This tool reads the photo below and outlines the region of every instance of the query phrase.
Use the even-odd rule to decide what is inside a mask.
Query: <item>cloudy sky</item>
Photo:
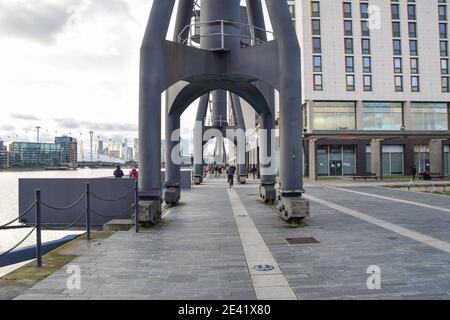
[[[0,0],[0,138],[8,142],[12,140],[30,140],[35,139],[34,127],[41,126],[41,139],[50,142],[55,134],[70,134],[76,137],[87,137],[89,130],[93,130],[104,139],[119,139],[123,137],[131,139],[137,136],[139,50],[151,6],[153,0]],[[189,127],[194,107],[187,113],[183,119],[183,125]]]

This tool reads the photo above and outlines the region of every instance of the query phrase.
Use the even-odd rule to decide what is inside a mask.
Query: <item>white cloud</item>
[[[34,127],[38,125],[42,127],[41,138],[51,140],[54,135],[71,134],[76,137],[87,136],[90,130],[106,139],[122,137],[130,139],[137,137],[139,77],[139,50],[152,3],[150,0],[0,0],[0,89],[0,108],[3,112],[0,122],[0,137],[8,141],[14,140],[35,141]],[[191,108],[183,115],[182,124],[188,128],[192,127],[196,108]]]

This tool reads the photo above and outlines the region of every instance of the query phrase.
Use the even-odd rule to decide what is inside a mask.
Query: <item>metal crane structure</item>
[[[246,7],[241,7],[240,0],[202,0],[200,4],[193,0],[179,0],[173,41],[166,40],[172,14],[175,9],[175,0],[154,0],[141,48],[139,128],[140,152],[140,173],[139,177],[140,205],[152,217],[151,221],[157,222],[160,218],[162,189],[161,178],[161,95],[165,93],[166,105],[165,114],[166,145],[165,202],[176,204],[180,198],[180,167],[172,157],[179,143],[179,137],[173,132],[179,132],[181,114],[195,101],[200,98],[194,131],[194,171],[196,183],[201,183],[203,175],[203,148],[205,141],[203,135],[209,100],[212,101],[212,127],[221,132],[233,126],[245,130],[240,99],[247,101],[260,117],[260,141],[266,141],[260,148],[260,158],[267,159],[260,166],[261,179],[260,197],[267,202],[275,202],[282,217],[287,221],[300,220],[309,216],[309,204],[303,197],[303,172],[300,52],[299,44],[291,18],[287,2],[278,0],[246,0]],[[279,92],[280,170],[278,187],[272,164],[272,140],[275,126],[275,90]],[[230,125],[227,120],[227,92],[231,93],[233,112],[237,125]],[[273,32],[273,40],[268,41],[265,18],[261,1],[265,1]],[[238,172],[244,183],[245,163],[239,162]],[[238,158],[245,158],[245,154],[238,152]]]

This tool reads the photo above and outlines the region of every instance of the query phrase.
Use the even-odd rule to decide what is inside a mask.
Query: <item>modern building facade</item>
[[[56,137],[55,140],[55,144],[61,146],[62,150],[62,162],[61,164],[70,166],[71,167],[76,167],[77,165],[77,140],[74,138],[66,136],[61,136],[63,137]]]
[[[33,167],[43,167],[60,166],[63,162],[63,147],[57,144],[51,143],[43,143],[21,142],[14,142],[10,144],[9,149],[10,153],[13,153],[15,157],[15,162],[14,166]]]
[[[379,177],[412,175],[414,165],[419,173],[426,172],[450,176],[450,116],[449,25],[450,3],[444,0],[288,0],[302,51],[302,85],[305,163],[305,174],[314,180],[319,176],[363,176],[371,174]],[[257,133],[249,134],[248,153],[251,163],[258,163],[258,142]]]
[[[441,0],[396,1],[378,0],[363,1],[317,0],[317,1],[295,1],[296,28],[302,48],[304,114],[306,162],[306,171],[311,177],[373,174],[380,176],[411,175],[415,163],[418,172],[449,174],[449,147],[450,143],[449,118],[449,79],[448,24],[449,4]]]

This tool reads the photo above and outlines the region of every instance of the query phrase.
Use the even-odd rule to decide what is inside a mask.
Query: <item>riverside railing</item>
[[[27,228],[31,228],[31,231],[15,245],[11,248],[1,253],[0,258],[12,252],[22,244],[36,231],[36,259],[37,267],[42,267],[42,230],[59,230],[57,231],[67,230],[75,226],[85,217],[86,238],[91,241],[91,215],[95,215],[104,218],[116,218],[124,215],[132,210],[135,212],[135,227],[136,233],[139,233],[139,204],[138,183],[135,182],[133,190],[122,196],[112,199],[105,198],[91,192],[90,183],[85,183],[85,192],[76,201],[69,205],[64,207],[60,207],[54,206],[42,201],[41,192],[40,188],[35,190],[35,200],[27,209],[16,218],[0,226],[0,231]],[[80,215],[71,223],[62,227],[53,227],[42,223],[42,210],[46,208],[62,212],[73,208],[85,200],[85,208]],[[92,209],[91,204],[91,199],[94,198],[101,201],[110,202],[116,202],[127,198],[134,193],[134,203],[126,211],[119,214],[107,215],[100,213]],[[35,225],[12,225],[16,222],[19,221],[35,208]]]

